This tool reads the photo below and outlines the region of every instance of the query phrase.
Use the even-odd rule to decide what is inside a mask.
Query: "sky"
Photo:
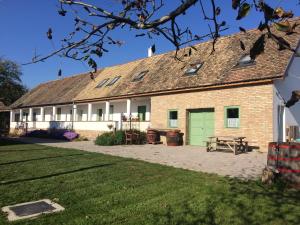
[[[55,49],[59,48],[59,41],[67,34],[72,31],[73,25],[73,17],[69,14],[64,17],[59,16],[57,12],[58,0],[0,0],[0,57],[15,61],[19,64],[30,62],[35,53],[45,55]],[[143,37],[135,37],[136,32],[127,30],[116,30],[112,36],[125,42],[121,47],[113,46],[109,46],[109,52],[102,57],[96,60],[99,68],[124,63],[146,57],[148,47],[155,43],[157,54],[169,51],[174,50],[174,46],[165,39],[161,37],[150,39]],[[69,59],[58,57],[52,57],[44,62],[23,66],[21,66],[22,74],[22,81],[27,87],[32,88],[41,83],[51,80],[57,79],[58,70],[61,69],[64,77],[88,71],[91,70],[86,64]],[[225,20],[229,29],[221,34],[226,35],[239,32],[239,25],[247,29],[256,28],[262,18],[260,14],[252,10],[248,16],[237,23],[235,19],[237,12],[232,10],[230,0],[216,0],[217,6],[220,6],[222,10],[219,20]],[[186,15],[179,18],[180,25],[188,25],[197,34],[205,34],[209,31],[207,24],[203,23],[203,16],[198,3],[196,6],[187,11]],[[268,3],[275,8],[279,4],[286,10],[292,10],[296,16],[300,16],[300,7],[297,0],[269,0]],[[117,0],[86,0],[89,2],[99,4],[103,7],[111,9],[117,6]],[[162,15],[178,6],[180,0],[165,0],[165,6],[158,15]],[[46,33],[50,26],[53,30],[53,44],[47,39]],[[207,4],[208,0],[204,0],[205,4]]]

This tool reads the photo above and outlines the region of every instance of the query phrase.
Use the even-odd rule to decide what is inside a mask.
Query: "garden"
[[[44,215],[34,219],[13,222],[17,225],[55,225],[59,224],[72,225],[119,224],[218,224],[243,225],[247,224],[298,225],[300,221],[299,217],[300,207],[299,203],[300,193],[296,191],[277,184],[269,186],[263,184],[259,181],[246,181],[210,174],[185,170],[137,160],[70,149],[56,148],[47,146],[31,144],[25,144],[0,139],[0,207],[25,202],[48,198],[62,205],[66,210],[60,213]],[[0,213],[0,224],[8,224],[5,215]]]

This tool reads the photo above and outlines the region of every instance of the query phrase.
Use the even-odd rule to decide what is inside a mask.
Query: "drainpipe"
[[[74,130],[74,123],[73,125],[74,121],[74,100],[72,103],[72,109],[71,122],[71,128],[73,132]]]

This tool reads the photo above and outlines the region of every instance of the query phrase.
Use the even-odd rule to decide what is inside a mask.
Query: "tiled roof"
[[[32,106],[49,105],[54,104],[58,104],[71,103],[75,97],[78,93],[84,89],[91,80],[89,74],[85,73],[86,74],[82,74],[65,78],[63,79],[52,81],[45,83],[39,85],[27,93],[11,105],[12,108],[18,108]]]
[[[251,30],[246,33],[240,33],[220,38],[216,45],[216,51],[211,55],[212,46],[211,42],[206,42],[195,45],[197,51],[193,51],[192,55],[188,57],[182,62],[174,59],[174,52],[157,55],[125,64],[105,68],[99,74],[95,83],[89,83],[85,89],[74,99],[77,101],[82,101],[92,99],[103,99],[120,96],[133,95],[169,91],[173,90],[190,89],[211,86],[218,86],[244,82],[242,83],[282,78],[293,54],[294,53],[288,50],[278,51],[278,46],[271,39],[266,38],[265,52],[257,57],[253,65],[236,68],[237,63],[241,57],[248,53],[252,45],[262,33],[257,30]],[[117,75],[122,77],[118,83],[111,87],[94,88],[100,81],[106,78],[112,78]],[[195,76],[184,76],[185,70],[189,65],[200,61],[204,63]],[[290,43],[293,48],[297,47],[300,37],[300,28],[297,26],[297,33],[283,36]],[[142,81],[138,82],[132,82],[132,77],[145,70],[149,70]],[[240,40],[242,40],[246,46],[245,52],[240,48]],[[274,31],[278,36],[284,34]]]
[[[261,31],[255,29],[247,31],[247,33],[239,33],[228,36],[221,37],[216,44],[216,51],[211,55],[212,46],[211,41],[201,43],[194,46],[198,51],[193,50],[192,55],[185,58],[183,63],[174,59],[174,52],[170,52],[134,61],[128,63],[104,68],[98,71],[95,80],[91,80],[88,74],[84,74],[42,84],[36,87],[13,104],[12,107],[22,107],[40,105],[61,104],[76,101],[80,102],[138,95],[142,94],[155,95],[155,93],[171,92],[178,90],[196,90],[213,86],[221,87],[225,85],[242,83],[245,84],[257,81],[267,81],[284,77],[286,69],[293,54],[294,53],[288,50],[278,51],[278,46],[271,39],[266,38],[265,52],[258,56],[253,65],[236,68],[236,65],[240,58],[249,52],[249,50],[257,38],[261,35]],[[290,43],[293,48],[297,47],[300,37],[300,26],[297,26],[296,32],[290,35],[285,35],[274,30],[276,34],[282,36]],[[184,76],[185,69],[195,62],[202,62],[204,63],[195,76]],[[104,86],[100,88],[95,87],[104,79],[112,79],[118,76],[122,77],[113,85],[108,87]],[[131,82],[136,75],[145,70],[149,71],[141,81]],[[240,39],[244,42],[246,49],[244,52],[240,47]],[[179,56],[185,50],[179,51]],[[300,18],[296,18],[297,22],[300,22]]]

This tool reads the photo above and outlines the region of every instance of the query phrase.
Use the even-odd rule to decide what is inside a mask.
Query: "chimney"
[[[152,46],[148,48],[148,57],[152,57],[154,55],[155,51],[155,45],[152,45]]]

